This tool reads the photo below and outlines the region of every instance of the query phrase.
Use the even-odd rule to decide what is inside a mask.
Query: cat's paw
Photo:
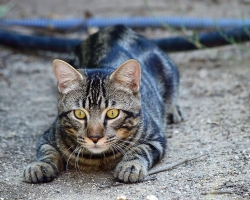
[[[29,164],[24,171],[23,178],[24,181],[30,183],[40,183],[47,182],[51,181],[58,176],[58,171],[56,166],[53,167],[53,166],[47,163],[43,162],[34,162],[30,164]]]
[[[168,122],[169,123],[175,123],[175,124],[180,122],[183,121],[184,117],[183,118],[183,114],[179,106],[175,105],[172,105],[171,108],[171,112],[167,114]]]
[[[119,181],[128,183],[128,182],[132,183],[135,182],[139,182],[141,181],[147,176],[148,172],[147,167],[139,160],[134,160],[132,161],[121,161],[117,166],[115,169],[114,173],[114,177]]]

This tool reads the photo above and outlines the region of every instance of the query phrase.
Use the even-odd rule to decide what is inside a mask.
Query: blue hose
[[[0,29],[0,44],[11,47],[17,49],[37,50],[41,50],[57,52],[69,52],[73,51],[76,46],[82,42],[82,40],[76,39],[68,39],[51,37],[43,36],[29,35],[25,35]],[[207,32],[198,34],[196,42],[199,42],[200,46],[205,47],[214,47],[223,45],[232,44],[232,41],[238,43],[250,40],[250,26],[246,27],[231,28],[226,30]],[[199,49],[190,39],[182,36],[177,37],[157,39],[150,40],[158,46],[158,47],[167,52],[183,51]]]
[[[196,42],[198,41],[200,46],[205,47],[214,47],[229,44],[242,42],[250,40],[250,20],[226,19],[219,19],[215,20],[211,19],[180,18],[156,17],[158,18],[146,17],[136,17],[134,18],[104,18],[100,19],[96,18],[92,18],[84,20],[82,19],[52,20],[48,19],[34,19],[0,20],[0,26],[21,26],[41,28],[49,28],[57,30],[67,30],[79,28],[97,27],[101,28],[118,24],[122,24],[131,27],[154,27],[166,25],[176,28],[182,28],[184,27],[189,29],[210,28],[216,28],[218,31],[207,32],[198,34]],[[0,44],[20,49],[41,50],[45,50],[57,52],[72,52],[76,45],[83,41],[76,39],[67,39],[43,36],[25,35],[0,29]],[[190,39],[183,36],[178,37],[157,39],[151,40],[163,50],[168,52],[172,51],[182,51],[198,49],[199,48]]]
[[[42,28],[49,28],[57,30],[68,30],[76,28],[81,28],[85,29],[91,27],[97,27],[102,28],[107,26],[111,26],[121,24],[131,27],[161,27],[165,25],[170,26],[174,28],[181,28],[185,27],[187,29],[203,29],[218,28],[216,27],[222,28],[235,27],[250,26],[250,19],[207,19],[193,18],[171,17],[125,17],[123,18],[90,18],[85,20],[80,18],[78,19],[24,19],[4,20],[0,20],[0,26],[20,26]]]

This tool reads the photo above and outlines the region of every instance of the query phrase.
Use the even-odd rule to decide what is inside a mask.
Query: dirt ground
[[[100,189],[100,185],[112,183],[112,172],[87,173],[76,171],[64,172],[53,182],[35,185],[22,182],[22,176],[23,170],[28,163],[34,161],[36,153],[36,144],[38,139],[54,120],[57,114],[57,97],[56,84],[51,65],[53,59],[59,56],[51,53],[35,54],[25,53],[4,47],[0,47],[0,199],[63,199],[114,200],[121,195],[125,195],[128,200],[145,200],[148,195],[153,195],[160,200],[171,199],[250,199],[250,112],[249,108],[250,100],[250,66],[250,44],[244,44],[190,52],[173,53],[169,55],[177,65],[181,73],[180,101],[186,116],[186,121],[176,125],[169,125],[166,134],[168,138],[168,149],[165,158],[156,167],[174,164],[182,160],[205,154],[207,155],[180,165],[173,169],[155,175],[156,179],[136,184],[129,184]],[[215,17],[250,18],[250,5],[248,1],[238,0],[182,0],[158,0],[148,2],[149,10],[146,1],[84,0],[53,0],[23,0],[15,1],[15,5],[5,18],[62,17],[82,17],[84,12],[88,9],[95,17],[130,16],[144,15],[149,16],[155,15],[201,17]],[[164,37],[170,33],[166,30],[155,30],[147,29],[141,32],[149,37]]]

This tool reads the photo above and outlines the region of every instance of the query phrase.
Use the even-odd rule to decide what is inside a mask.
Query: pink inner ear
[[[141,69],[139,64],[137,60],[132,59],[125,62],[111,75],[111,79],[113,79],[120,83],[121,84],[129,88],[135,93],[136,93],[139,91],[141,75]]]
[[[82,75],[75,69],[72,66],[65,62],[57,59],[53,61],[54,74],[55,74],[58,84],[58,88],[60,92],[64,93],[68,91],[73,88],[73,86],[78,82],[76,81],[82,80]]]
[[[73,74],[72,74],[71,70],[66,67],[62,65],[59,65],[55,67],[55,75],[59,84],[64,83],[71,80]]]

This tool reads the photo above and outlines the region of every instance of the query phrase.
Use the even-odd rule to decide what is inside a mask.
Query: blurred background
[[[25,18],[34,19],[38,18],[61,19],[69,19],[80,18],[85,19],[89,18],[122,17],[134,17],[138,16],[151,17],[178,17],[187,18],[192,17],[200,19],[220,19],[225,18],[240,19],[244,20],[250,17],[250,0],[179,0],[156,0],[152,1],[148,0],[138,0],[134,1],[130,0],[126,1],[120,0],[55,0],[24,0],[20,1],[16,0],[0,0],[1,7],[0,12],[1,19],[21,19]],[[162,31],[157,28],[151,29],[145,27],[142,33],[151,38],[155,38],[159,37],[168,36],[172,34],[176,34],[176,30],[174,30],[169,27]],[[29,30],[24,30],[19,27],[19,31],[27,32]],[[86,37],[86,35],[80,34],[81,37]]]
[[[138,0],[134,1],[130,0],[125,1],[121,0],[101,0],[103,1],[95,0],[42,0],[44,1],[36,0],[26,0],[18,1],[12,0],[11,3],[12,8],[10,12],[7,13],[6,18],[34,18],[38,17],[55,18],[65,18],[84,17],[87,12],[91,13],[95,17],[102,17],[147,16],[155,15],[158,16],[181,16],[205,18],[208,17],[217,18],[221,17],[228,18],[240,18],[249,17],[250,13],[249,4],[250,4],[249,0],[182,0],[156,0],[152,1],[148,0]],[[3,5],[9,2],[8,0],[1,0],[0,3]]]

